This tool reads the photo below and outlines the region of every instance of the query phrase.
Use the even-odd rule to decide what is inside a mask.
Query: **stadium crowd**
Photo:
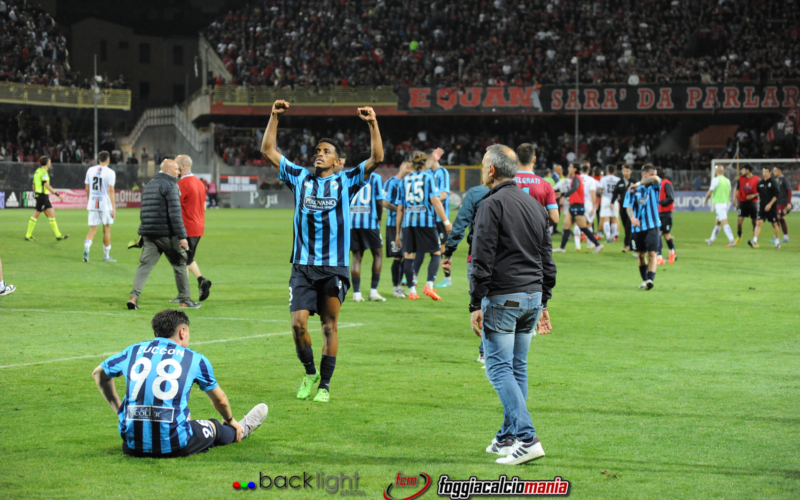
[[[410,5],[396,0],[371,0],[364,2],[342,2],[266,0],[252,3],[211,24],[204,32],[238,85],[324,87],[334,86],[495,85],[563,84],[575,82],[573,55],[580,59],[580,79],[585,83],[643,83],[762,81],[800,77],[798,37],[800,10],[777,0],[754,2],[743,0],[665,0],[573,2],[561,0],[462,0],[444,0]]]

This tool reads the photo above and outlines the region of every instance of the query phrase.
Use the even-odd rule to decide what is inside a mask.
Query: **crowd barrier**
[[[60,209],[86,209],[88,202],[85,189],[62,189],[58,191],[63,196],[63,201],[58,198],[55,194],[50,194],[49,198],[53,208]],[[35,197],[35,193],[32,191],[0,191],[0,209],[4,209],[25,208],[32,209],[36,206]],[[124,189],[115,192],[116,208],[141,208],[141,190],[133,190]]]

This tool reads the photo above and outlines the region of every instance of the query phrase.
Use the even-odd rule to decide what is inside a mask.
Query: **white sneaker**
[[[384,302],[387,300],[381,296],[377,291],[373,292],[371,290],[369,297],[369,301],[373,301]]]
[[[404,291],[400,288],[399,287],[394,289],[393,293],[393,297],[396,298],[406,298],[407,296]]]
[[[12,293],[16,290],[16,286],[9,284],[5,284],[3,288],[1,289],[0,290],[0,296],[3,296],[8,295]]]
[[[710,247],[713,243],[713,240],[709,239],[706,239],[705,241]]]
[[[784,235],[782,240],[785,244],[786,243],[790,242],[789,236],[788,235]]]
[[[552,250],[553,253],[566,253],[566,250],[562,248],[558,247]]]
[[[268,406],[262,403],[257,405],[239,422],[243,429],[242,439],[246,438],[264,422],[268,414]]]
[[[542,446],[537,437],[535,437],[532,443],[526,444],[520,441],[516,442],[507,456],[496,460],[496,464],[517,465],[531,461],[545,456]]]
[[[638,288],[638,289],[645,290],[647,289],[647,282],[646,280],[642,282],[642,283]]]
[[[506,456],[510,453],[514,446],[514,441],[510,439],[501,443],[494,437],[492,443],[486,448],[486,452],[489,453],[497,454],[501,456]]]
[[[361,292],[354,292],[353,297],[353,301],[356,302],[365,302],[365,300],[363,297]]]
[[[602,245],[597,246],[594,251],[593,253],[597,254],[597,253],[601,252],[604,248],[605,247],[601,244]]]
[[[781,246],[779,242],[776,242],[774,248],[776,249],[780,249],[781,247]]]
[[[477,361],[484,364],[486,363],[485,358],[483,354],[479,354],[479,358],[478,356]]]

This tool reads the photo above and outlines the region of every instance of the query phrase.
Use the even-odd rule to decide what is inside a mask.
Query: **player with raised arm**
[[[579,172],[577,163],[572,162],[569,166],[568,171],[568,176],[570,180],[570,188],[565,194],[569,202],[569,214],[565,214],[564,229],[560,248],[552,249],[556,253],[566,253],[565,249],[571,232],[570,229],[573,222],[577,225],[580,230],[587,238],[591,242],[595,245],[594,253],[598,253],[604,249],[603,245],[598,242],[591,229],[585,216],[585,201],[586,199],[584,182]],[[579,242],[576,242],[576,250],[580,251]]]
[[[733,234],[727,220],[729,203],[731,191],[731,183],[724,174],[724,166],[718,164],[715,169],[715,176],[705,197],[703,204],[707,203],[709,199],[713,197],[712,201],[713,205],[712,209],[716,214],[716,223],[710,239],[705,240],[708,245],[711,246],[722,228],[729,240],[727,247],[732,247],[736,244],[734,240]]]
[[[403,178],[410,172],[410,163],[403,161],[399,167],[398,174],[390,178],[384,185],[385,199],[382,204],[388,213],[386,228],[386,257],[394,259],[391,267],[393,290],[393,297],[398,298],[406,298],[407,296],[403,290],[401,285],[403,273],[403,253],[401,248],[397,246],[396,239],[398,230],[397,225],[397,213],[398,207],[402,200],[403,182]]]
[[[211,363],[205,356],[188,348],[190,337],[189,318],[183,311],[168,309],[156,314],[151,322],[156,339],[134,344],[117,354],[112,355],[95,368],[92,375],[101,394],[119,419],[119,433],[123,439],[122,450],[125,455],[142,458],[170,458],[185,457],[206,451],[211,448],[238,442],[247,437],[264,422],[268,413],[267,404],[257,404],[239,423],[235,420],[228,398],[217,382]],[[222,425],[217,419],[201,420],[192,419],[188,404],[192,386],[196,383],[204,391],[223,420]],[[126,380],[125,396],[120,400],[113,379],[121,376]]]
[[[740,243],[742,236],[742,228],[744,218],[750,218],[755,235],[755,230],[759,213],[758,208],[758,189],[759,177],[752,175],[752,166],[746,163],[740,167],[742,172],[736,184],[733,200],[734,205],[738,210],[737,231],[736,246]]]
[[[338,316],[350,284],[349,265],[350,235],[350,200],[368,181],[370,175],[383,159],[383,147],[374,110],[370,107],[357,108],[357,116],[367,123],[370,131],[371,157],[351,170],[334,173],[342,152],[340,147],[334,140],[324,138],[319,141],[314,154],[314,168],[308,169],[295,165],[279,153],[276,147],[278,120],[291,107],[287,101],[277,100],[273,105],[270,119],[263,137],[261,150],[265,157],[279,172],[279,179],[288,186],[295,196],[294,239],[290,261],[293,265],[289,287],[293,337],[298,357],[306,372],[297,395],[300,400],[308,398],[315,382],[320,382],[314,402],[328,402],[330,397],[330,381],[335,368],[338,349]],[[323,340],[320,373],[316,370],[308,327],[309,316],[319,314],[322,327]]]
[[[403,248],[404,256],[404,269],[409,289],[409,300],[420,299],[413,281],[414,275],[414,261],[417,254],[430,254],[431,258],[428,267],[428,278],[423,293],[436,301],[442,300],[434,290],[434,280],[440,264],[442,250],[436,226],[436,214],[442,219],[447,235],[451,231],[452,226],[442,204],[436,182],[432,174],[424,170],[428,157],[423,153],[416,153],[412,161],[412,172],[403,179],[402,199],[398,207],[397,218],[402,221],[402,231],[396,235],[396,245]]]
[[[370,301],[384,302],[385,300],[377,291],[381,275],[383,243],[380,228],[383,210],[383,201],[385,197],[381,176],[374,172],[369,175],[369,180],[353,198],[350,207],[351,224],[350,249],[353,254],[353,264],[351,268],[351,274],[354,302],[365,302],[360,290],[361,274],[361,264],[365,250],[370,250],[373,256],[371,286],[369,296]]]
[[[83,262],[89,262],[90,249],[99,224],[103,226],[103,249],[104,255],[103,262],[116,262],[116,260],[110,257],[111,239],[111,226],[116,218],[115,189],[116,173],[108,167],[110,160],[110,154],[106,151],[101,151],[97,157],[99,165],[88,170],[85,179],[85,186],[88,203],[87,207],[89,229],[84,243]]]
[[[41,213],[44,212],[48,218],[49,223],[56,237],[57,242],[68,238],[69,234],[62,235],[58,228],[54,210],[49,199],[49,195],[52,191],[62,202],[63,199],[62,195],[50,185],[50,178],[49,171],[52,165],[49,157],[45,156],[41,156],[39,160],[41,166],[34,173],[33,187],[36,203],[34,212],[29,222],[25,238],[26,241],[37,241],[33,236],[33,232],[36,224]]]
[[[528,143],[524,143],[516,148],[519,165],[515,178],[516,185],[535,199],[547,210],[549,221],[549,227],[556,225],[559,220],[558,206],[553,186],[532,171],[536,160],[534,145]]]
[[[764,168],[762,173],[763,179],[760,179],[757,185],[758,194],[760,202],[759,215],[753,238],[747,244],[753,248],[759,248],[758,239],[761,231],[762,225],[765,220],[772,224],[774,233],[774,248],[780,249],[780,227],[778,217],[777,201],[780,195],[780,190],[777,181],[773,177],[769,168]]]
[[[661,179],[656,175],[656,168],[651,164],[645,164],[642,168],[642,180],[631,185],[623,203],[623,207],[627,212],[632,224],[633,238],[633,250],[638,253],[638,261],[640,273],[643,281],[638,289],[649,290],[653,288],[658,264],[656,257],[658,246],[660,222],[658,211],[658,203]]]
[[[606,242],[610,243],[614,241],[618,233],[618,224],[615,212],[615,208],[612,202],[614,195],[614,190],[620,178],[615,175],[616,167],[613,163],[607,167],[607,174],[600,179],[599,184],[599,190],[601,197],[600,212],[599,216]]]

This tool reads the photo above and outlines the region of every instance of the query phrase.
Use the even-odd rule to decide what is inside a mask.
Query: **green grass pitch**
[[[176,295],[172,271],[165,259],[157,265],[143,293],[139,312],[125,309],[139,254],[124,247],[138,228],[138,210],[120,210],[113,232],[113,264],[104,264],[99,234],[87,265],[81,259],[87,212],[80,210],[58,210],[59,228],[72,237],[57,243],[44,216],[36,227],[37,244],[23,241],[29,210],[0,210],[0,255],[6,280],[19,288],[14,294],[0,298],[0,498],[231,498],[231,494],[290,499],[331,498],[319,489],[233,491],[232,482],[259,481],[259,474],[359,475],[364,498],[378,499],[400,471],[407,475],[430,474],[435,484],[422,498],[434,499],[437,477],[492,479],[507,473],[527,480],[561,477],[572,482],[572,498],[800,498],[800,338],[797,331],[800,308],[800,217],[792,213],[789,223],[796,239],[777,252],[770,247],[766,231],[761,250],[724,247],[724,234],[711,249],[705,243],[715,219],[712,213],[678,213],[674,220],[679,262],[659,268],[654,291],[642,292],[636,261],[616,242],[599,255],[573,252],[555,256],[559,280],[550,304],[555,332],[533,340],[529,360],[529,408],[547,456],[527,466],[501,467],[484,451],[501,422],[501,404],[476,360],[478,339],[469,329],[464,246],[455,255],[454,287],[442,291],[442,303],[392,299],[388,262],[379,288],[388,302],[355,304],[348,298],[341,313],[340,350],[329,405],[294,398],[303,373],[290,338],[288,291],[291,210],[210,210],[197,259],[206,277],[214,281],[211,296],[200,310],[190,311],[193,348],[209,357],[238,419],[256,403],[266,402],[270,409],[267,421],[249,440],[193,457],[176,460],[131,459],[122,455],[115,416],[100,396],[89,373],[106,355],[152,337],[148,320]],[[216,417],[209,400],[195,388],[190,403],[194,418]],[[319,364],[321,337],[316,322],[311,323],[316,360]]]

